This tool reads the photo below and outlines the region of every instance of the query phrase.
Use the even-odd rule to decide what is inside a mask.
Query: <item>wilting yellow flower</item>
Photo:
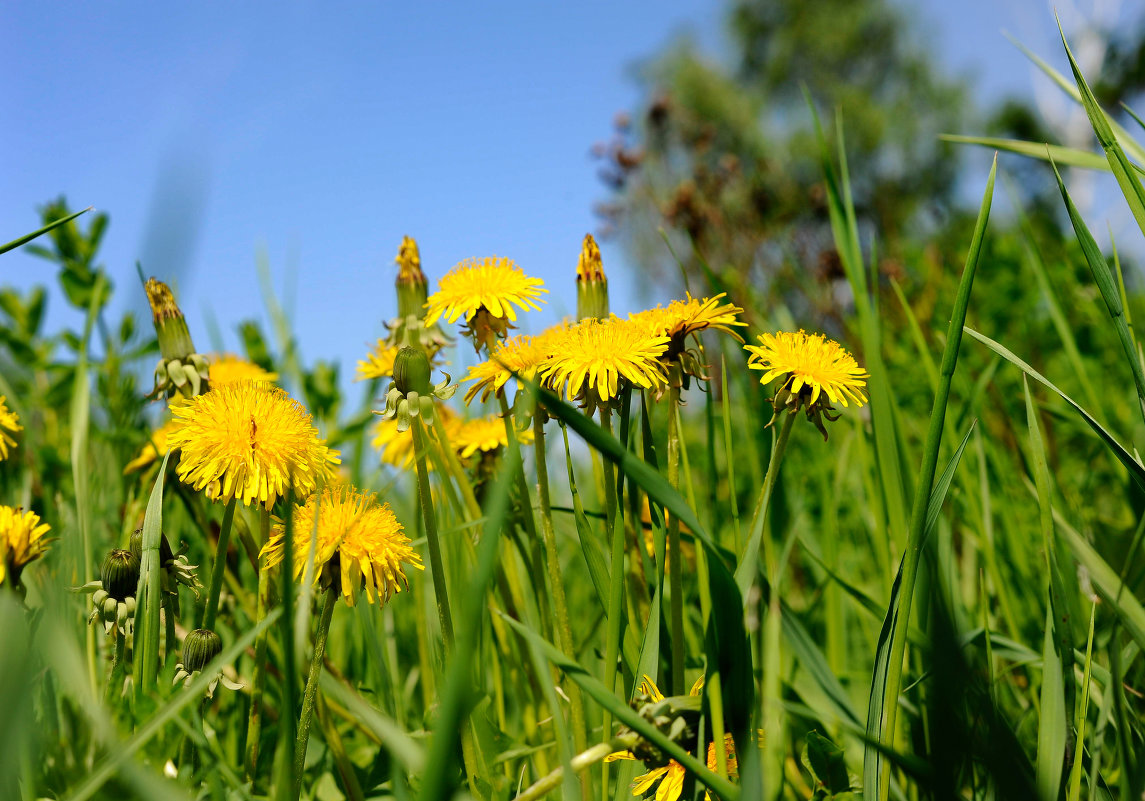
[[[744,310],[730,303],[719,303],[726,295],[722,293],[716,296],[699,300],[688,294],[686,300],[674,300],[666,307],[658,307],[629,315],[633,321],[648,326],[651,333],[667,336],[672,340],[672,350],[680,349],[686,336],[711,328],[728,333],[742,343],[742,337],[732,327],[747,325],[736,317]]]
[[[669,342],[668,336],[650,334],[646,326],[612,317],[605,320],[586,319],[555,336],[552,345],[553,354],[543,369],[543,376],[549,385],[559,391],[563,390],[568,398],[575,397],[583,390],[596,392],[600,399],[606,401],[617,395],[620,378],[625,379],[640,387],[651,388],[665,382],[665,375],[658,359],[665,351]]]
[[[46,524],[41,523],[38,515],[32,512],[0,505],[0,584],[19,582],[20,574],[25,565],[42,556],[51,540],[43,537],[51,528]]]
[[[842,346],[820,334],[807,334],[801,330],[797,333],[781,332],[774,334],[763,334],[758,337],[760,345],[748,345],[744,347],[750,354],[748,367],[765,372],[759,382],[766,384],[779,377],[784,378],[780,390],[787,390],[794,395],[810,393],[808,402],[813,405],[818,401],[821,393],[825,393],[831,402],[848,406],[848,400],[861,407],[866,401],[863,388],[869,375]]]
[[[496,414],[466,420],[449,433],[450,442],[461,458],[467,458],[478,452],[491,452],[508,445],[508,441],[504,418]],[[527,445],[533,441],[533,433],[531,429],[517,431],[518,441]]]
[[[439,280],[439,290],[427,299],[426,325],[432,325],[443,317],[451,324],[463,316],[468,323],[480,309],[485,309],[491,317],[516,321],[514,304],[524,310],[539,310],[540,295],[547,292],[541,279],[529,277],[509,259],[493,257],[482,259],[473,259],[460,263]]]
[[[201,491],[218,482],[218,498],[226,502],[234,498],[248,505],[256,501],[268,507],[293,484],[295,493],[301,496],[313,492],[319,479],[330,475],[331,465],[339,463],[338,452],[330,450],[320,438],[306,410],[283,390],[265,382],[243,381],[218,387],[205,394],[171,405],[176,423],[168,436],[168,448],[182,450],[177,472],[180,479]]]
[[[150,440],[146,443],[138,456],[127,464],[123,471],[125,475],[143,468],[151,464],[166,455],[168,448],[168,438],[178,422],[172,419],[165,422],[158,428],[151,433]]]
[[[367,380],[377,378],[384,378],[392,375],[394,362],[400,347],[395,345],[391,346],[384,339],[378,339],[373,349],[367,356],[366,360],[358,360],[357,365],[357,380]]]
[[[414,464],[415,455],[412,429],[398,432],[398,421],[396,417],[388,419],[380,419],[374,429],[373,447],[381,451],[381,462],[409,470]],[[453,433],[460,424],[460,418],[447,406],[437,404],[436,411],[447,435],[452,440]],[[433,459],[427,459],[426,464],[428,469],[433,469]],[[426,430],[432,431],[433,427]]]
[[[687,771],[681,764],[674,760],[669,760],[668,765],[655,768],[635,779],[632,786],[632,794],[637,797],[645,795],[659,782],[655,795],[656,801],[677,801],[682,793],[683,784]],[[728,778],[734,781],[738,778],[738,764],[732,735],[725,733],[724,738]],[[661,701],[665,698],[652,680],[645,674],[640,686],[640,692],[648,696],[655,702]],[[714,741],[709,743],[707,753],[707,767],[714,772],[718,770],[718,760]],[[620,751],[607,755],[606,761],[637,759],[630,751]],[[692,686],[689,695],[695,697],[701,694],[705,678],[701,676]],[[706,801],[711,801],[711,793],[705,792]]]
[[[519,335],[508,339],[498,345],[487,360],[471,367],[461,383],[472,381],[476,383],[465,394],[465,403],[469,405],[479,392],[484,403],[491,394],[499,394],[515,372],[526,379],[533,379],[540,368],[553,353],[554,344],[559,336],[568,327],[562,324],[548,329],[537,336]]]
[[[305,504],[293,509],[293,577],[300,578],[306,569],[313,537],[315,548],[312,582],[339,589],[347,604],[353,606],[363,586],[369,603],[384,602],[393,594],[408,586],[404,565],[421,570],[423,565],[388,504],[378,503],[375,496],[345,485],[327,486],[319,493],[313,494]],[[269,568],[279,564],[284,558],[285,523],[278,521],[262,553]]]
[[[248,380],[272,382],[278,379],[278,374],[266,370],[252,362],[232,354],[214,354],[209,357],[209,381],[212,388],[239,381]]]
[[[0,462],[9,456],[9,449],[16,446],[16,442],[9,432],[14,433],[21,431],[23,427],[19,424],[17,415],[6,407],[6,396],[0,395]]]

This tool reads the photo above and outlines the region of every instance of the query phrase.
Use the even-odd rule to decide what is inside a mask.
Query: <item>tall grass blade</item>
[[[167,464],[171,455],[169,451],[164,456],[146,508],[142,531],[142,548],[139,583],[136,595],[137,602],[133,658],[136,698],[140,699],[155,688],[158,665],[160,618],[161,584],[160,543],[162,535],[162,501]]]
[[[0,246],[0,254],[4,253],[19,247],[60,226],[68,223],[94,208],[93,205],[67,216],[56,220],[32,232]]]
[[[1051,603],[1046,609],[1043,654],[1042,681],[1039,706],[1040,712],[1036,769],[1036,779],[1039,798],[1043,801],[1056,801],[1059,795],[1067,734],[1066,706],[1063,688],[1063,666],[1055,643],[1054,630],[1055,623]]]

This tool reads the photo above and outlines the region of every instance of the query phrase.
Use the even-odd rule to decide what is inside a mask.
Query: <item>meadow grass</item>
[[[1141,798],[1145,785],[1142,697],[1145,471],[1135,446],[1145,429],[1145,362],[1132,320],[1143,296],[1128,289],[1116,249],[1108,260],[1071,198],[1058,166],[1110,170],[1145,233],[1140,142],[1103,113],[1071,55],[1072,82],[1036,60],[1087,112],[1103,155],[1032,143],[962,137],[1047,162],[1076,241],[1061,252],[1044,250],[1019,208],[1015,235],[992,236],[996,159],[957,273],[925,307],[898,279],[879,276],[876,244],[860,237],[840,120],[829,137],[815,118],[829,226],[854,305],[833,336],[859,359],[853,374],[815,374],[812,383],[866,393],[845,407],[789,382],[790,366],[765,384],[738,338],[762,348],[791,310],[732,307],[709,269],[711,301],[606,320],[566,329],[506,342],[509,304],[535,306],[540,290],[500,264],[469,265],[497,274],[498,302],[481,295],[458,332],[455,311],[475,290],[430,295],[412,240],[399,255],[398,314],[350,415],[326,372],[300,364],[289,320],[267,289],[278,354],[256,329],[245,329],[249,402],[210,452],[186,426],[153,430],[153,408],[195,421],[207,396],[222,397],[222,367],[195,352],[181,314],[156,315],[156,338],[106,320],[111,286],[93,258],[107,218],[70,214],[0,248],[0,254],[47,235],[66,299],[86,314],[82,332],[42,332],[43,294],[2,292],[1,413],[0,503],[40,515],[51,544],[2,516],[0,603],[0,787],[5,798],[447,799],[620,798],[766,798]],[[484,354],[489,390],[450,403],[456,385],[436,369],[448,337]],[[588,239],[575,278],[584,318],[607,317],[607,282]],[[131,591],[120,592],[102,554],[130,546],[140,528]],[[263,474],[217,454],[240,439],[283,452],[253,454]],[[614,381],[598,371],[605,354],[640,326]],[[974,289],[976,279],[994,288],[1018,281],[1037,309]],[[1014,332],[1023,315],[1040,319],[1036,337]],[[154,393],[137,377],[160,359]],[[193,464],[216,464],[217,474],[197,482]],[[276,379],[306,407],[273,392]]]

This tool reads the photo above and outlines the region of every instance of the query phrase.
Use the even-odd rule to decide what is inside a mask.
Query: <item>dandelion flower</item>
[[[314,542],[313,582],[339,591],[349,605],[353,606],[363,586],[369,603],[384,602],[393,594],[408,586],[405,565],[421,570],[423,565],[388,504],[378,503],[375,496],[344,485],[325,488],[293,511],[293,577],[302,577],[309,560],[312,538]],[[284,558],[285,523],[278,521],[263,552],[268,567],[279,564]]]
[[[493,257],[482,259],[473,259],[460,263],[439,280],[439,290],[428,298],[426,324],[431,325],[443,317],[450,323],[455,323],[462,315],[469,322],[482,307],[494,317],[516,321],[514,304],[524,310],[539,310],[540,295],[547,292],[541,279],[529,277],[510,259]]]
[[[358,360],[357,365],[357,381],[390,377],[393,373],[394,362],[400,347],[396,345],[389,345],[384,339],[378,339],[372,351],[367,355],[366,360]]]
[[[19,423],[17,415],[6,407],[6,397],[0,394],[0,461],[5,460],[9,454],[9,449],[16,446],[16,441],[10,434],[22,431],[22,427]]]
[[[666,307],[658,307],[630,315],[630,319],[647,326],[652,333],[668,336],[672,341],[671,351],[681,351],[685,337],[711,328],[729,334],[742,343],[743,339],[733,326],[746,326],[744,322],[737,319],[737,315],[742,314],[743,309],[730,303],[720,303],[725,293],[701,300],[692,297],[689,292],[686,300],[674,300]]]
[[[236,499],[248,505],[256,501],[268,508],[293,484],[296,493],[303,495],[313,492],[319,479],[329,475],[333,464],[339,464],[338,452],[330,450],[319,437],[310,416],[300,404],[281,389],[263,382],[243,381],[218,387],[205,394],[173,405],[171,410],[177,422],[168,436],[168,447],[182,451],[177,471],[181,480],[200,491],[218,483],[218,499],[225,501]]]
[[[555,389],[565,391],[566,397],[574,397],[583,392],[593,391],[600,399],[606,402],[617,395],[620,379],[625,379],[642,388],[652,388],[664,383],[665,375],[659,359],[669,344],[668,336],[650,334],[645,327],[612,316],[606,320],[586,319],[555,337],[552,346],[553,354],[542,372],[546,382]]]
[[[44,536],[50,529],[49,525],[41,523],[38,515],[33,512],[0,505],[0,584],[18,584],[22,570],[29,563],[41,557],[52,540]]]
[[[267,371],[255,363],[232,354],[214,354],[209,357],[209,378],[210,386],[214,388],[239,381],[248,380],[272,382],[278,380],[278,374]]]
[[[530,381],[552,354],[555,340],[567,329],[562,325],[549,329],[537,336],[519,335],[508,339],[496,346],[487,360],[471,367],[462,382],[475,381],[465,395],[465,402],[468,406],[479,392],[483,403],[492,394],[500,395],[504,386],[515,373]]]
[[[842,346],[820,334],[807,334],[801,330],[797,333],[781,332],[774,334],[763,334],[758,337],[759,345],[748,345],[744,347],[750,354],[748,367],[765,372],[759,382],[766,384],[779,377],[784,378],[781,387],[798,396],[809,393],[808,403],[815,404],[819,399],[821,393],[825,393],[832,403],[839,403],[846,407],[850,401],[861,407],[866,401],[864,389],[868,374]]]
[[[165,422],[158,428],[151,433],[149,441],[145,444],[139,455],[125,466],[123,471],[124,475],[143,469],[164,456],[168,450],[168,438],[177,425],[177,421],[172,419]]]
[[[408,470],[414,466],[414,450],[413,433],[411,429],[398,431],[399,423],[396,418],[380,419],[374,429],[373,447],[381,451],[381,462]],[[437,404],[436,410],[447,436],[451,439],[460,421],[448,406]],[[433,460],[427,460],[427,468],[433,469]]]
[[[508,441],[504,418],[496,414],[466,420],[449,433],[450,442],[461,458],[466,459],[478,452],[486,454],[508,446]],[[516,432],[518,441],[524,444],[532,443],[533,432],[530,428]]]

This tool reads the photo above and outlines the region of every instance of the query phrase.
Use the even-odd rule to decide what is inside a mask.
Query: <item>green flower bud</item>
[[[200,671],[214,659],[222,650],[222,643],[219,635],[208,629],[197,629],[188,633],[184,640],[182,654],[183,669],[189,673]]]
[[[165,567],[171,563],[175,558],[169,542],[163,533],[161,533],[159,546],[160,556],[160,565]],[[142,528],[138,528],[132,533],[129,544],[129,550],[140,562],[142,558]]]
[[[428,395],[431,390],[430,382],[431,368],[428,358],[424,352],[419,349],[408,347],[401,348],[395,359],[393,371],[394,383],[396,387],[404,396],[412,392],[422,395]]]
[[[140,560],[129,551],[117,549],[108,552],[103,562],[101,570],[101,582],[110,599],[117,601],[124,601],[129,597],[134,596],[138,585],[140,570]]]
[[[150,278],[144,286],[152,313],[162,357],[164,361],[185,359],[195,350],[183,314],[176,304],[173,294],[168,286],[154,278]]]

